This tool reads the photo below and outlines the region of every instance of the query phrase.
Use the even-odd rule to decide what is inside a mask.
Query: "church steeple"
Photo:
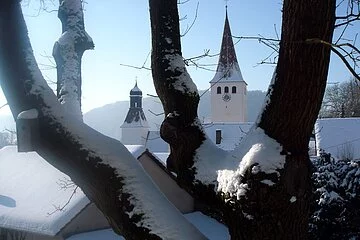
[[[241,73],[240,68],[238,63],[231,32],[230,26],[228,18],[227,7],[226,8],[226,13],[222,41],[220,53],[219,60],[216,73],[214,77],[210,82],[211,83],[222,81],[244,81]]]
[[[236,55],[229,22],[227,8],[226,9],[225,21],[220,53],[216,74],[210,82],[211,92],[211,122],[230,122],[237,123],[246,121],[247,110],[246,85],[247,85],[242,76]]]
[[[145,140],[149,129],[149,126],[142,108],[142,92],[137,85],[137,81],[133,87],[130,92],[130,107],[124,122],[121,126],[122,132],[121,141],[123,144],[140,145],[144,145]]]

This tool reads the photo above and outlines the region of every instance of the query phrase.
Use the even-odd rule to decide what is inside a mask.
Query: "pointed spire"
[[[222,42],[218,67],[217,71],[222,70],[219,68],[223,67],[227,68],[231,66],[235,63],[237,63],[237,59],[233,42],[232,37],[230,26],[228,18],[227,9],[226,10],[225,23],[224,28]]]
[[[217,68],[217,73],[214,78],[211,82],[215,82],[231,78],[233,80],[241,81],[243,81],[242,75],[239,66],[237,59],[234,45],[233,41],[229,22],[228,17],[227,8],[226,4],[226,11],[224,28],[222,41],[220,53],[219,60]],[[218,74],[222,74],[221,78]]]

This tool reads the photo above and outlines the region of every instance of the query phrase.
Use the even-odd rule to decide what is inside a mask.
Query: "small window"
[[[232,93],[236,93],[236,86],[233,86],[232,89]]]
[[[221,94],[221,87],[217,87],[217,94]]]
[[[224,92],[227,93],[229,92],[229,88],[226,86],[225,85]]]

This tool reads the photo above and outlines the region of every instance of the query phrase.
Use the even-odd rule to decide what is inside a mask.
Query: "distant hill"
[[[129,107],[129,101],[120,101],[115,103],[106,105],[92,110],[84,114],[84,122],[90,126],[108,136],[113,137],[118,136],[119,128],[124,121]],[[158,98],[150,97],[143,97],[143,109],[152,130],[158,129],[164,117],[162,106]],[[258,90],[256,91],[248,91],[247,95],[248,103],[248,121],[251,122],[255,121],[258,114],[262,106],[264,99],[266,93]],[[201,99],[200,99],[198,116],[202,120],[209,120],[211,111],[210,106],[210,92],[200,91]]]
[[[84,114],[84,121],[90,126],[104,134],[113,137],[117,137],[120,125],[124,122],[129,106],[129,101],[120,101],[97,108],[96,108]],[[143,102],[143,108],[146,116],[152,130],[158,129],[164,117],[162,106],[158,98],[150,97],[144,97]],[[248,121],[250,122],[255,121],[264,101],[265,92],[259,91],[248,91],[247,97],[248,99]],[[199,106],[199,118],[202,120],[210,120],[210,92],[200,91],[201,98]],[[16,128],[12,116],[0,115],[0,132],[7,128],[12,130]]]

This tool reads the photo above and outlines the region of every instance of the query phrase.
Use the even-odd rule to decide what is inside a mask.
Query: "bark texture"
[[[180,38],[179,20],[177,4],[177,0],[149,0],[152,38],[152,72],[154,84],[158,95],[163,105],[165,113],[165,119],[161,126],[160,134],[163,139],[170,144],[171,151],[167,163],[168,168],[172,171],[176,172],[180,183],[191,183],[194,177],[193,162],[193,158],[195,151],[200,145],[204,139],[204,135],[199,126],[197,116],[197,109],[199,101],[199,95],[196,89],[189,88],[193,83],[190,77],[187,73],[182,57]],[[171,67],[173,58],[178,59],[176,68]]]
[[[330,48],[320,44],[308,44],[306,40],[316,38],[331,43],[334,28],[335,16],[335,0],[314,1],[310,0],[301,1],[291,0],[285,0],[283,7],[283,19],[279,58],[273,82],[268,91],[269,100],[257,124],[264,130],[266,134],[282,145],[283,149],[282,154],[286,156],[285,168],[280,171],[280,177],[277,181],[277,176],[261,175],[249,173],[242,181],[248,183],[250,190],[240,202],[239,206],[231,206],[235,211],[228,214],[227,220],[233,239],[307,239],[309,208],[311,193],[311,178],[310,162],[308,154],[308,144],[315,121],[319,112],[325,88],[330,58]],[[279,183],[271,187],[260,182],[264,179],[269,179]],[[233,221],[235,212],[241,218],[237,221]],[[248,218],[244,213],[251,213],[252,219]]]

